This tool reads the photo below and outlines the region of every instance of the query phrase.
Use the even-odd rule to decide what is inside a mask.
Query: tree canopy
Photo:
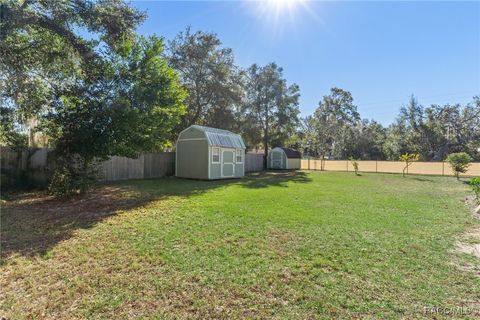
[[[75,0],[58,2],[54,1],[15,1],[6,1],[1,4],[2,14],[0,58],[2,88],[1,97],[4,114],[15,114],[15,120],[21,123],[32,117],[39,119],[37,127],[48,134],[57,151],[66,154],[76,154],[90,159],[107,157],[111,155],[133,155],[141,151],[158,150],[170,145],[173,138],[173,130],[178,124],[185,111],[182,103],[186,95],[174,70],[169,67],[164,55],[163,40],[155,36],[147,39],[135,35],[135,28],[146,16],[121,0],[99,1]],[[12,130],[11,126],[2,126],[4,131]]]
[[[298,116],[299,112],[299,88],[297,84],[288,85],[286,80],[283,76],[283,69],[274,63],[270,63],[263,67],[254,64],[246,70],[246,78],[245,100],[242,111],[243,117],[243,121],[246,125],[244,136],[248,143],[255,145],[262,144],[267,156],[269,147],[275,145],[282,146],[284,141],[291,135],[295,133],[299,122]]]
[[[474,102],[463,106],[459,104],[434,105],[425,108],[418,103],[416,99],[412,96],[407,106],[402,108],[396,122],[387,129],[387,137],[385,143],[385,151],[387,159],[393,159],[400,154],[407,152],[415,152],[420,154],[420,158],[425,161],[436,160],[444,160],[449,153],[465,151],[479,160],[480,156],[479,150],[480,146],[480,101],[478,97],[474,97]]]
[[[163,40],[155,36],[148,38],[139,37],[135,33],[135,28],[146,16],[122,0],[94,1],[81,0],[57,1],[27,1],[6,1],[1,3],[0,68],[2,115],[8,115],[9,121],[2,121],[2,132],[10,132],[23,125],[33,118],[36,128],[48,135],[57,155],[58,165],[54,181],[69,183],[64,177],[80,176],[75,172],[80,166],[85,174],[93,162],[114,155],[133,156],[143,151],[161,150],[172,145],[175,130],[185,112],[183,101],[186,97],[186,93],[179,81],[178,75],[169,65],[164,56]],[[9,134],[11,140],[16,136]]]
[[[315,155],[323,157],[334,157],[332,156],[344,157],[347,152],[346,145],[352,137],[352,130],[356,124],[360,119],[357,108],[353,103],[353,98],[350,92],[344,90],[339,88],[332,88],[329,95],[324,96],[318,107],[312,116],[307,121],[309,128],[306,144],[310,146]]]
[[[480,161],[480,101],[478,97],[473,97],[473,103],[465,105],[456,104],[434,105],[423,107],[412,95],[407,105],[401,107],[396,121],[386,128],[374,120],[361,119],[350,93],[342,89],[332,88],[330,95],[324,97],[313,114],[304,118],[300,130],[300,147],[309,156],[345,159],[352,157],[365,160],[380,159],[396,160],[404,153],[417,153],[422,161],[444,161],[449,153],[462,151],[466,152],[476,159]]]
[[[223,47],[221,42],[216,34],[199,31],[193,32],[188,27],[185,31],[181,32],[168,44],[168,57],[171,67],[178,71],[182,82],[189,94],[186,100],[187,111],[182,124],[182,128],[195,124],[232,129],[236,126],[235,115],[242,98],[242,86],[240,70],[234,63],[233,49]]]
[[[75,84],[101,79],[105,71],[104,65],[107,56],[112,52],[119,54],[126,52],[135,37],[135,27],[145,19],[145,14],[134,9],[121,0],[101,1],[73,0],[65,1],[41,1],[27,0],[23,1],[7,0],[0,4],[1,21],[0,26],[0,60],[3,102],[29,116],[41,113],[45,107],[50,105],[53,96]]]

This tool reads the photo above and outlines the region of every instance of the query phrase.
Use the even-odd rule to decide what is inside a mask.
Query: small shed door
[[[233,177],[234,175],[234,165],[235,149],[222,149],[222,173],[221,171],[222,177]]]
[[[273,152],[272,155],[272,168],[275,169],[282,169],[282,153],[280,152]]]

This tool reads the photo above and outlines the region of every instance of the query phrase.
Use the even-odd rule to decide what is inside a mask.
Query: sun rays
[[[247,1],[250,10],[264,25],[272,34],[272,36],[278,36],[286,32],[292,31],[297,28],[302,19],[311,18],[318,20],[318,17],[310,7],[311,1],[305,0],[261,0],[259,1]]]

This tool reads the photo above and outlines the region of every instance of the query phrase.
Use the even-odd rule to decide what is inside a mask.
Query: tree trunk
[[[264,139],[264,169],[267,169],[267,165],[268,149],[268,124],[267,126],[264,135],[265,136]]]
[[[189,126],[197,124],[201,124],[199,123],[197,123],[201,113],[202,109],[202,105],[199,98],[198,87],[198,85],[196,81],[195,82],[196,91],[195,112],[193,118],[191,118],[189,122]]]
[[[82,169],[81,167],[80,176],[81,174],[80,181],[81,181],[80,186],[80,193],[83,194],[87,191],[88,187],[88,182],[87,182],[90,177],[89,176],[89,170],[90,160],[86,158],[83,158]]]
[[[267,160],[268,154],[268,146],[269,132],[268,113],[268,106],[267,106],[265,111],[266,111],[265,127],[264,136],[264,169],[267,169],[267,164],[268,158]]]

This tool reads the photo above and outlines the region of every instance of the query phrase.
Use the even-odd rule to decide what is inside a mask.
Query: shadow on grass
[[[434,180],[427,178],[417,177],[413,177],[412,179],[417,181],[424,182],[434,182]]]
[[[281,171],[269,171],[258,173],[252,173],[245,179],[240,180],[239,184],[247,188],[264,188],[272,186],[288,187],[288,182],[301,183],[307,183],[311,181],[311,177],[310,179],[305,172],[297,171],[290,171],[285,170]]]
[[[56,199],[41,193],[26,193],[17,195],[9,201],[2,203],[0,233],[1,247],[0,264],[4,263],[7,257],[16,254],[31,256],[44,254],[58,243],[71,237],[75,230],[90,228],[107,217],[112,216],[120,212],[143,206],[151,202],[174,196],[189,197],[201,194],[210,190],[232,184],[239,185],[246,188],[265,188],[271,186],[288,187],[287,182],[306,183],[310,181],[305,172],[287,171],[281,172],[265,172],[251,174],[242,179],[206,181],[183,179],[179,179],[172,177],[160,179],[123,181],[101,185],[83,195],[64,200]]]

